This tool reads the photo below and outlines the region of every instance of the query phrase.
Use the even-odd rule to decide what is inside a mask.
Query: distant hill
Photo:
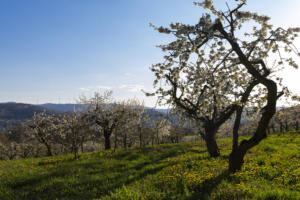
[[[49,104],[51,103],[43,104],[39,104],[35,105],[22,103],[9,102],[7,103],[0,103],[0,128],[7,128],[5,127],[16,125],[20,123],[30,119],[33,117],[34,113],[39,113],[44,111],[45,110],[50,114],[52,114],[72,112],[74,108],[77,110],[81,110],[86,108],[83,105],[79,104]],[[160,109],[146,108],[146,113],[150,115],[150,120],[155,120],[159,118],[167,118],[168,109]]]
[[[40,106],[28,104],[11,102],[7,102],[9,103],[0,103],[0,127],[5,128],[9,126],[18,124],[32,118],[34,114],[35,113],[39,113],[44,111],[45,109],[47,113],[59,113],[56,111],[54,111],[50,109],[46,109]]]
[[[75,109],[76,111],[80,110],[84,110],[86,109],[84,105],[80,104],[55,104],[50,103],[46,104],[39,104],[38,106],[42,107],[49,110],[53,110],[59,112],[65,112],[63,113],[71,112]],[[146,114],[150,115],[150,120],[152,121],[156,120],[160,118],[165,118],[169,117],[167,115],[169,111],[169,109],[156,109],[147,107],[146,110]]]
[[[53,110],[61,112],[72,112],[74,109],[75,107],[75,110],[83,110],[85,109],[84,105],[80,104],[56,104],[49,103],[45,104],[38,104],[36,105],[50,110]],[[153,111],[161,113],[166,114],[171,110],[169,109],[156,109],[148,107],[145,109],[150,110],[149,112]]]
[[[35,104],[37,105],[11,102],[6,103],[0,103],[0,128],[4,128],[8,126],[14,125],[32,118],[33,114],[43,112],[45,109],[49,113],[53,114],[62,113],[67,113],[71,112],[75,109],[76,111],[85,109],[85,106],[81,104],[54,104],[50,103],[44,104]],[[178,116],[169,113],[170,109],[158,109],[147,107],[146,112],[150,117],[150,121],[156,120],[160,118],[171,119],[175,124],[179,122]],[[247,121],[246,118],[241,121]],[[279,106],[277,109],[281,109]]]
[[[80,104],[56,104],[48,103],[46,104],[40,104],[36,105],[46,109],[51,110],[62,112],[71,112],[75,109],[76,110],[80,110],[85,109],[84,105]]]

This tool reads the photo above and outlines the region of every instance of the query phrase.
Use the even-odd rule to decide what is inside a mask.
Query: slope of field
[[[271,135],[258,146],[251,150],[247,156],[242,171],[230,176],[226,171],[228,155],[230,151],[231,144],[229,139],[218,140],[222,156],[216,159],[209,158],[203,143],[168,144],[140,149],[134,147],[133,149],[82,154],[79,160],[74,161],[70,155],[0,162],[0,199],[29,199],[109,199],[134,199],[138,200],[147,199],[256,199],[300,199],[300,133],[289,133],[281,135]]]

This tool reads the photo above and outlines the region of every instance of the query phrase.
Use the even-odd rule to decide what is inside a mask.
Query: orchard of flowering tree
[[[171,141],[172,134],[170,131],[170,126],[167,122],[167,116],[150,120],[150,116],[146,111],[144,105],[135,99],[123,101],[118,101],[114,100],[111,91],[108,91],[103,94],[95,93],[93,97],[89,98],[82,96],[80,98],[80,103],[84,105],[84,109],[74,109],[72,113],[52,114],[47,114],[46,111],[34,115],[32,119],[16,127],[11,128],[5,131],[3,137],[3,146],[1,143],[1,158],[5,160],[8,159],[20,158],[24,151],[28,151],[25,157],[33,157],[45,155],[50,156],[71,152],[73,153],[75,160],[79,158],[78,152],[94,151],[102,149],[108,150],[112,149],[112,140],[114,149],[122,147],[125,148],[134,146],[138,146],[142,147],[146,145],[164,143]],[[11,151],[15,151],[13,157],[9,156]],[[10,145],[17,146],[13,149],[9,148]],[[45,152],[41,150],[41,146],[45,148]],[[183,136],[182,132],[180,137],[178,134],[178,139]],[[20,143],[28,145],[23,147]],[[17,138],[20,134],[22,138]],[[12,138],[13,134],[16,138]]]
[[[168,26],[150,24],[150,28],[158,32],[160,37],[166,36],[169,42],[157,45],[162,52],[161,62],[151,64],[150,69],[154,79],[152,92],[142,91],[145,97],[155,97],[159,106],[168,107],[168,112],[162,112],[157,109],[146,107],[144,103],[136,98],[117,100],[112,91],[96,92],[91,96],[80,95],[77,106],[70,112],[60,112],[52,113],[47,110],[35,113],[32,118],[15,125],[0,130],[0,199],[169,199],[300,199],[300,138],[299,134],[300,112],[300,97],[286,86],[281,72],[298,68],[297,60],[300,56],[296,43],[300,27],[283,28],[272,25],[270,16],[249,11],[246,0],[223,1],[223,9],[219,10],[214,0],[204,0],[193,4],[202,11],[196,24],[173,22]],[[283,101],[286,106],[280,106]]]
[[[78,151],[85,152],[96,151],[104,149],[106,150],[131,147],[136,146],[143,147],[147,145],[151,145],[165,143],[178,143],[185,133],[184,127],[189,128],[183,124],[179,127],[174,126],[176,122],[173,122],[174,127],[171,127],[171,122],[168,116],[153,110],[146,110],[144,104],[136,99],[132,99],[121,101],[115,100],[111,91],[107,91],[102,94],[96,92],[93,97],[80,96],[79,101],[83,107],[79,108],[74,107],[73,111],[69,113],[64,113],[50,114],[45,111],[40,113],[35,113],[32,119],[25,122],[15,127],[11,127],[3,131],[0,149],[1,159],[6,160],[27,157],[51,156],[68,153],[73,153],[75,160],[79,158]],[[151,111],[155,112],[150,116]]]

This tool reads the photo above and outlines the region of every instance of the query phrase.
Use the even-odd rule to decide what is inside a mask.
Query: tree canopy
[[[154,84],[156,91],[153,95],[158,95],[160,104],[166,103],[184,111],[190,117],[203,123],[204,128],[208,130],[204,136],[214,137],[213,127],[217,129],[222,124],[236,111],[236,118],[233,133],[234,137],[233,150],[229,162],[237,164],[230,166],[232,172],[241,168],[244,156],[248,150],[259,143],[266,135],[266,129],[276,110],[276,104],[279,97],[283,95],[286,90],[281,83],[281,78],[274,73],[287,65],[299,68],[290,53],[293,52],[300,55],[293,42],[300,28],[292,28],[284,29],[280,27],[275,28],[269,23],[270,17],[252,12],[243,10],[246,4],[246,0],[236,0],[233,6],[227,5],[227,10],[216,10],[212,0],[206,0],[201,2],[195,2],[195,6],[202,6],[207,12],[201,16],[198,23],[194,25],[189,25],[181,23],[171,23],[169,27],[160,27],[152,26],[161,33],[174,35],[175,40],[169,43],[159,46],[165,54],[163,62],[153,65],[151,69],[156,77]],[[245,106],[252,107],[259,111],[261,115],[257,128],[253,136],[248,140],[243,140],[239,146],[238,133],[242,111]],[[211,144],[207,145],[209,151]],[[273,58],[277,55],[277,60]]]

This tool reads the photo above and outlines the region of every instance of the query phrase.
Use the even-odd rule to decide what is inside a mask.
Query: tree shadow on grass
[[[207,150],[200,150],[194,149],[190,148],[192,149],[188,149],[188,151],[194,153],[198,154],[202,154],[207,153]]]
[[[110,165],[104,166],[105,160],[100,159],[81,162],[82,161],[71,163],[67,162],[59,165],[41,173],[37,173],[28,177],[14,181],[6,186],[14,191],[15,199],[89,199],[100,198],[109,194],[124,185],[127,185],[140,180],[150,175],[153,175],[159,172],[163,169],[174,164],[164,160],[167,158],[175,157],[185,153],[177,148],[166,148],[162,150],[150,151],[146,153],[147,157],[146,158],[140,155],[136,151],[130,152],[117,163],[120,158],[114,159],[115,161]],[[108,160],[113,159],[110,156]]]
[[[74,158],[67,158],[69,159],[59,160],[43,160],[39,162],[38,163],[39,166],[53,165],[65,163],[69,163],[74,161]]]
[[[230,175],[231,174],[227,171],[229,170],[226,170],[222,172],[222,173],[215,177],[213,177],[204,181],[200,186],[194,188],[194,194],[187,200],[198,200],[200,199],[202,200],[211,199],[209,198],[213,190],[218,187],[218,186],[222,181],[223,180],[229,179]]]

